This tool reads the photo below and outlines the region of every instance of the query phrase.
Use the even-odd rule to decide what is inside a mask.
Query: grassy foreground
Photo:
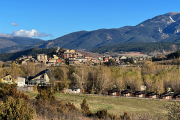
[[[132,114],[135,116],[146,116],[156,118],[162,118],[166,115],[168,111],[162,106],[165,104],[170,104],[174,102],[166,101],[153,100],[135,99],[124,98],[114,97],[97,96],[85,95],[67,94],[62,94],[56,93],[56,95],[57,99],[62,100],[66,100],[71,102],[75,104],[76,107],[80,109],[80,104],[82,103],[83,99],[86,99],[88,103],[90,110],[94,112],[104,109],[108,110],[109,113],[112,113],[117,115],[121,115],[125,112],[127,112],[132,115]],[[28,94],[32,97],[31,98],[37,95],[37,93],[25,93]]]

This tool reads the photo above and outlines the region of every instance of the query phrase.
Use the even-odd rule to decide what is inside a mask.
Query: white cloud
[[[19,23],[11,23],[12,26],[19,26],[21,24]]]
[[[15,36],[29,37],[42,37],[53,36],[51,34],[41,33],[43,32],[39,33],[37,30],[33,29],[29,31],[27,31],[22,29],[18,31],[13,31],[12,35]]]

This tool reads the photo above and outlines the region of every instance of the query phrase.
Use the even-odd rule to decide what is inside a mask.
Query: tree
[[[153,87],[152,86],[153,91],[160,94],[160,93],[164,93],[164,88],[162,80],[157,77],[155,78],[157,79],[155,79]]]
[[[18,99],[16,100],[11,97],[6,98],[8,99],[3,99],[5,100],[1,103],[0,110],[0,119],[5,120],[29,120],[33,119],[34,109],[31,107],[30,107],[28,103],[22,99]]]
[[[4,77],[6,75],[6,71],[2,68],[0,68],[0,78]]]
[[[111,61],[110,65],[112,66],[116,66],[116,61]]]
[[[154,76],[154,74],[150,74],[152,75],[144,75],[143,78],[145,84],[147,89],[145,89],[149,92],[152,92],[153,90],[152,88],[154,84],[153,82]],[[155,92],[156,91],[154,91],[154,92]]]
[[[86,85],[90,88],[92,93],[94,93],[95,89],[95,84],[97,80],[97,67],[90,67],[90,70],[88,76],[88,85]]]
[[[124,78],[123,77],[123,72],[124,74],[123,69],[117,68],[111,68],[111,75],[114,82],[114,86],[115,84],[120,91],[120,95],[121,95],[121,91],[125,86]]]
[[[17,78],[19,76],[24,75],[24,72],[21,70],[22,69],[18,67],[14,61],[11,66],[11,68],[9,68],[8,72],[11,76],[12,75],[13,78]]]
[[[140,86],[141,86],[143,82],[141,76],[141,71],[139,69],[135,70],[132,68],[131,68],[125,72],[124,75],[125,86],[130,86],[132,91],[139,91],[140,90]]]
[[[54,76],[57,80],[61,81],[61,85],[67,88],[69,87],[70,80],[69,79],[68,72],[70,71],[65,67],[67,66],[63,67],[58,67],[58,68],[54,70]]]
[[[156,69],[156,65],[151,61],[146,61],[142,66],[142,72],[140,73],[145,74],[153,74],[154,73],[155,75]]]
[[[27,65],[25,64],[21,65],[21,67],[22,71],[26,74],[25,75],[29,76],[33,76],[37,75],[35,74],[38,73],[38,72],[35,67],[34,63],[30,62],[29,61]]]
[[[130,62],[132,65],[134,62],[133,57],[131,57]]]
[[[72,74],[74,75],[76,79],[76,83],[77,83],[79,87],[84,88],[88,87],[87,86],[88,76],[88,67],[86,66],[81,65],[77,67],[76,65],[75,72]]]
[[[55,93],[55,92],[51,90],[46,89],[42,90],[44,89],[40,90],[40,95],[39,93],[36,97],[37,100],[46,100],[50,102],[51,103],[52,103],[56,100]]]
[[[98,70],[97,77],[97,83],[96,87],[99,88],[99,92],[100,90],[99,94],[101,94],[103,90],[104,90],[110,86],[113,82],[110,81],[111,77],[111,73],[109,68],[106,66],[102,66],[104,67],[100,67]]]

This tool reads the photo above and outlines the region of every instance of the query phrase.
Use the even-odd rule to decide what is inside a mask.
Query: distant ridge
[[[23,50],[35,47],[42,48],[50,48],[59,46],[63,48],[74,49],[78,50],[81,49],[88,51],[105,45],[118,44],[119,44],[131,42],[137,43],[135,42],[180,42],[180,12],[170,12],[165,14],[156,16],[150,19],[148,19],[142,22],[135,26],[125,26],[120,28],[108,29],[101,29],[90,31],[80,31],[71,33],[55,39],[54,40],[44,41],[40,41],[40,42],[29,45],[23,45],[25,46],[20,45],[16,46],[17,43],[13,41],[14,43],[12,48],[10,45],[8,49],[6,45],[6,47],[2,49],[0,49],[0,53],[5,52],[14,52],[18,50]]]

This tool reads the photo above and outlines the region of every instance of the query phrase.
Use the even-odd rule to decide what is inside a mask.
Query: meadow
[[[118,115],[118,116],[124,114],[122,113],[126,112],[131,115],[131,117],[137,118],[137,117],[141,116],[150,118],[154,118],[167,119],[167,115],[168,111],[164,106],[164,105],[174,103],[171,101],[154,100],[146,99],[136,99],[130,98],[116,97],[104,96],[90,95],[86,95],[68,94],[64,94],[56,93],[56,98],[59,100],[63,100],[71,102],[79,109],[80,109],[80,104],[82,103],[83,99],[86,99],[88,104],[91,111],[95,112],[99,110],[105,109],[110,113],[112,113]],[[37,93],[25,93],[28,94],[32,97],[30,98],[36,97]]]

